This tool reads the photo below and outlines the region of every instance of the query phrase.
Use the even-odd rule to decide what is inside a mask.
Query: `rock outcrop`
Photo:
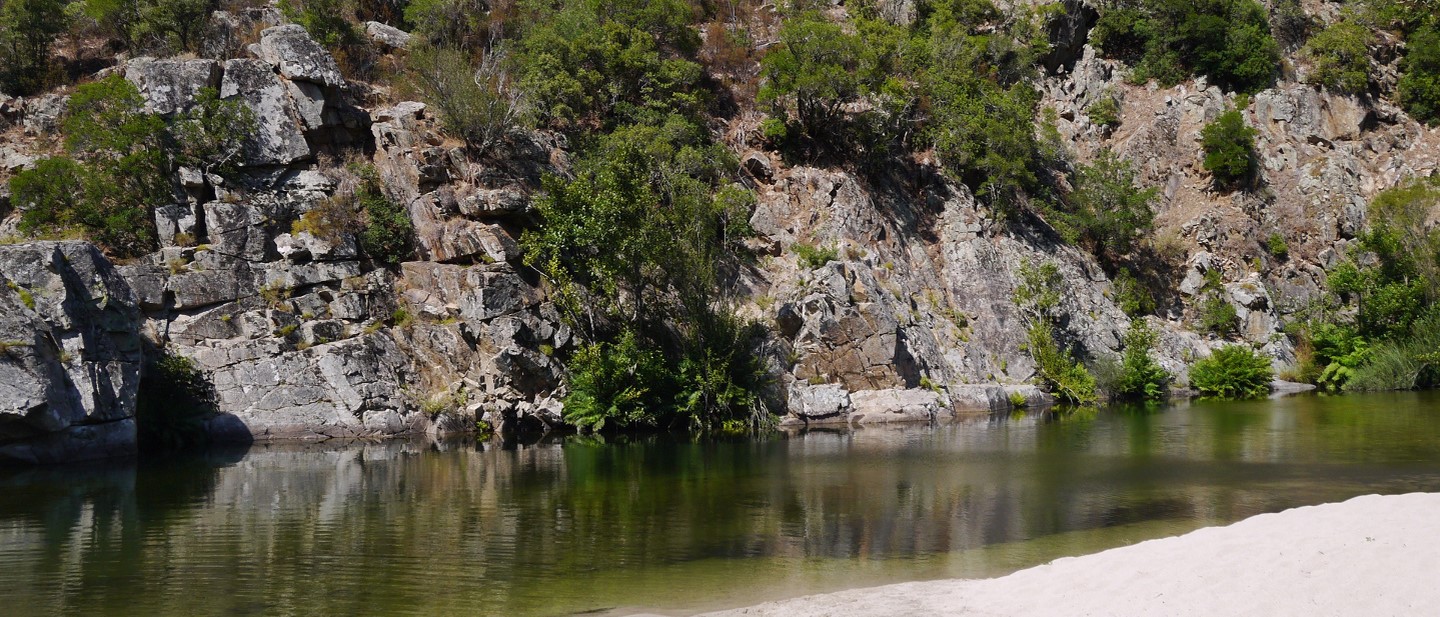
[[[141,316],[127,282],[93,246],[82,242],[39,242],[0,247],[0,461],[43,463],[133,454],[136,440],[135,412],[142,360]]]

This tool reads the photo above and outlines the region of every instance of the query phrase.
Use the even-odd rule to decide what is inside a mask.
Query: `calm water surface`
[[[938,426],[779,435],[759,440],[693,443],[671,439],[551,442],[502,446],[391,443],[344,447],[265,447],[159,464],[0,472],[0,615],[516,615],[623,614],[644,611],[678,614],[850,587],[929,578],[994,576],[1049,561],[1293,507],[1339,500],[1361,494],[1440,490],[1440,397],[1433,393],[1294,398],[1272,401],[998,417]]]

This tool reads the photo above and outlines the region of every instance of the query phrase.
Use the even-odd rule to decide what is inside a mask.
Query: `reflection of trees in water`
[[[574,599],[641,587],[658,573],[714,559],[733,571],[767,559],[833,558],[851,562],[939,554],[1055,534],[1176,518],[1215,522],[1372,491],[1440,490],[1440,419],[1413,400],[1312,398],[1253,404],[1103,411],[1095,414],[1042,414],[937,427],[811,433],[749,441],[697,443],[666,438],[531,443],[495,449],[392,442],[344,448],[252,447],[250,454],[226,466],[184,464],[117,472],[0,478],[0,535],[38,546],[25,563],[0,563],[0,590],[50,607],[93,606],[180,612],[190,598],[204,596],[215,612],[371,613],[486,609],[514,614],[575,609]],[[53,590],[57,577],[77,581],[60,593]]]

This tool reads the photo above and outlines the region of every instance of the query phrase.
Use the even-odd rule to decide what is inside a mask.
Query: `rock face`
[[[134,452],[136,431],[134,420],[142,359],[141,317],[127,282],[93,246],[82,242],[40,242],[0,247],[0,461],[42,463],[130,454]]]

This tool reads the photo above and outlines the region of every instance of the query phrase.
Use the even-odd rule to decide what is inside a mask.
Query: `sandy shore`
[[[1182,536],[1154,540],[1086,556],[1067,558],[995,579],[916,582],[818,595],[707,614],[711,617],[930,616],[1100,616],[1339,615],[1372,617],[1440,614],[1440,494],[1416,493],[1396,496],[1362,496],[1343,502],[1256,516],[1228,526],[1202,529]]]

